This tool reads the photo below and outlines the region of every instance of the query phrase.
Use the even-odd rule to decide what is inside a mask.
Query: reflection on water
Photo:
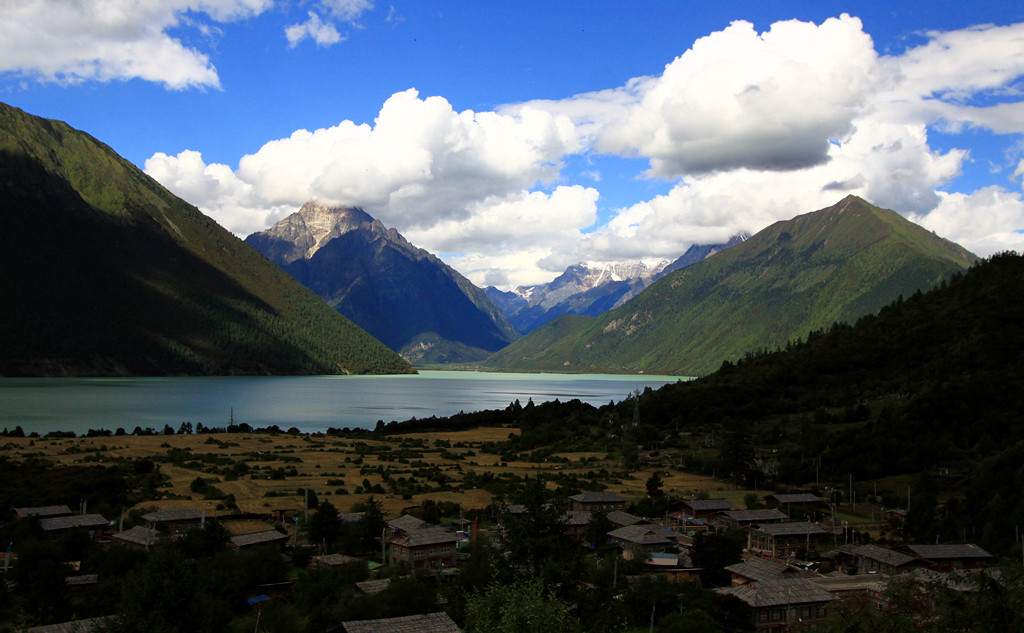
[[[184,421],[212,426],[225,426],[233,414],[235,422],[259,426],[278,425],[313,432],[333,427],[372,428],[379,419],[388,422],[505,407],[514,400],[539,402],[577,399],[598,406],[626,398],[633,389],[656,388],[679,379],[669,376],[524,374],[436,371],[423,371],[418,375],[380,376],[137,378],[0,378],[0,428],[22,426],[26,433],[59,430],[83,433],[91,428],[132,430],[136,426],[162,428],[167,423],[176,429]]]

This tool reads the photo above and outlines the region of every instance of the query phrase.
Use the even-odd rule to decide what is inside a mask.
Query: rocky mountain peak
[[[322,247],[336,237],[374,223],[374,218],[359,208],[345,207],[333,207],[315,202],[307,202],[299,211],[285,218],[266,231],[266,235],[284,240],[294,245],[292,251],[282,258],[288,263],[298,259],[309,259]]]

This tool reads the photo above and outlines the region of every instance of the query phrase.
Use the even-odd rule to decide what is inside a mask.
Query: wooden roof
[[[808,535],[812,536],[828,534],[825,530],[819,526],[815,524],[807,522],[788,522],[786,523],[773,523],[758,525],[752,528],[757,531],[763,532],[775,537],[781,536]]]
[[[917,556],[935,562],[946,560],[973,559],[991,559],[992,555],[980,547],[974,544],[921,544],[919,545],[907,545],[906,548]]]
[[[401,532],[394,535],[387,540],[388,543],[408,548],[450,543],[455,543],[459,540],[455,534],[438,527],[420,529],[407,532]]]
[[[786,521],[790,518],[785,513],[773,508],[773,509],[733,510],[723,512],[722,516],[736,522],[743,523],[772,522],[779,522]]]
[[[275,530],[262,531],[232,536],[229,543],[238,548],[287,540],[288,536]]]
[[[40,517],[53,517],[70,515],[73,513],[67,505],[53,505],[49,506],[30,507],[14,508],[17,518]]]
[[[785,564],[776,562],[758,557],[752,557],[742,562],[731,565],[725,567],[726,570],[735,575],[753,581],[767,581],[783,577],[784,574],[792,574],[799,573],[797,570]]]
[[[406,514],[394,519],[387,521],[387,525],[393,529],[409,532],[412,531],[417,530],[427,525],[427,522],[411,515]]]
[[[833,598],[832,594],[807,578],[787,578],[762,581],[727,588],[715,589],[717,593],[735,596],[754,608],[758,608],[830,602]]]
[[[384,591],[390,584],[390,578],[384,578],[357,582],[355,583],[356,587],[364,594],[375,594]]]
[[[160,536],[160,532],[157,530],[140,526],[136,526],[127,530],[113,534],[112,538],[116,540],[138,545],[148,546],[154,544]]]
[[[781,504],[814,504],[821,503],[823,499],[812,494],[808,493],[792,493],[790,494],[772,494],[764,496],[767,499],[773,499]]]
[[[163,509],[148,513],[141,517],[148,522],[167,522],[190,521],[200,521],[204,515],[202,509],[196,508],[171,508],[167,509]]]
[[[55,531],[78,528],[97,528],[109,525],[109,521],[99,514],[86,514],[82,515],[76,515],[44,518],[40,519],[40,525],[44,531]]]
[[[569,499],[580,503],[625,503],[626,499],[613,492],[605,492],[590,491],[570,496]]]
[[[609,536],[616,539],[639,545],[667,545],[675,542],[669,537],[673,534],[668,530],[660,526],[654,525],[632,525],[618,528],[609,532]]]
[[[696,512],[712,512],[732,510],[736,509],[735,505],[727,499],[691,499],[678,502],[679,505],[684,505]]]
[[[101,617],[93,618],[60,623],[45,625],[24,629],[22,633],[89,633],[111,618],[111,616],[103,616]]]
[[[646,522],[646,520],[640,517],[618,510],[610,512],[605,516],[614,524],[618,526],[628,526]]]
[[[352,621],[342,623],[343,630],[349,633],[460,633],[459,629],[448,615],[442,612],[384,619]]]

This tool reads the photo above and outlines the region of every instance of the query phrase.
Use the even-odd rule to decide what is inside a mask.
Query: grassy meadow
[[[168,483],[156,491],[159,498],[141,501],[134,509],[206,506],[211,513],[228,511],[223,507],[223,496],[232,495],[239,511],[264,514],[275,510],[302,510],[303,497],[298,490],[313,490],[320,501],[329,501],[342,512],[371,496],[381,501],[385,516],[394,517],[426,500],[455,502],[467,510],[486,507],[496,496],[475,483],[484,475],[496,479],[542,475],[584,477],[602,469],[609,474],[602,480],[607,489],[634,500],[645,496],[645,483],[656,467],[624,470],[617,453],[581,452],[557,453],[546,462],[502,461],[500,456],[486,451],[487,444],[504,440],[518,428],[479,428],[467,431],[414,433],[366,438],[340,438],[331,436],[251,433],[59,438],[2,438],[0,455],[17,460],[34,456],[58,464],[100,464],[128,460],[153,460]],[[664,491],[675,497],[702,490],[714,497],[727,497],[741,508],[745,491],[705,476],[690,474],[658,466]],[[202,478],[219,493],[194,490],[196,478]],[[411,481],[417,482],[398,489],[394,482]]]

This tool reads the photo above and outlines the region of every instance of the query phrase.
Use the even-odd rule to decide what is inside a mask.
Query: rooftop
[[[408,532],[417,530],[427,525],[427,522],[411,515],[406,514],[394,519],[387,521],[387,525],[393,529]]]
[[[83,527],[92,528],[106,527],[109,523],[105,518],[97,514],[85,514],[83,515],[76,515],[57,517],[44,518],[40,519],[40,525],[44,531],[56,531]]]
[[[236,547],[243,547],[276,542],[284,540],[287,540],[288,536],[275,530],[262,531],[232,536],[229,542]]]
[[[810,493],[794,493],[790,494],[772,494],[764,496],[767,499],[773,499],[781,504],[815,504],[824,501],[820,498]]]
[[[673,540],[669,537],[673,534],[668,530],[660,526],[654,525],[632,525],[618,528],[609,532],[608,535],[613,538],[640,545],[665,545],[672,544]]]
[[[397,534],[389,538],[387,542],[404,547],[417,547],[447,543],[455,543],[459,540],[455,534],[438,527],[425,528]]]
[[[605,492],[590,491],[570,496],[569,499],[580,503],[624,503],[628,500],[613,492]]]
[[[163,509],[148,513],[142,516],[144,520],[151,523],[156,522],[200,521],[205,515],[204,510],[197,508],[171,508],[167,509]]]
[[[448,615],[444,613],[430,613],[396,618],[343,622],[342,627],[348,633],[460,633],[458,628]]]
[[[956,559],[991,559],[992,555],[980,547],[974,544],[923,544],[921,545],[909,545],[905,547],[915,555],[931,561],[938,561]]]
[[[755,608],[830,602],[833,598],[832,594],[807,578],[786,578],[755,582],[737,586],[714,590],[722,595],[733,595]]]
[[[734,521],[742,523],[759,522],[786,521],[789,517],[784,513],[774,508],[772,509],[734,510],[723,512],[722,516]]]
[[[696,512],[713,512],[720,511],[735,510],[736,506],[727,499],[692,499],[679,502],[689,507]]]
[[[727,566],[725,570],[752,581],[765,581],[780,578],[785,574],[790,574],[799,573],[795,569],[783,563],[779,563],[758,557],[752,557],[742,562]]]
[[[139,526],[135,526],[127,530],[112,535],[112,539],[138,545],[148,546],[154,544],[158,539],[160,535],[159,531],[154,529]]]
[[[824,529],[815,524],[807,522],[787,522],[785,523],[772,523],[753,526],[753,530],[762,532],[775,537],[782,536],[801,535],[823,535],[828,533]]]
[[[14,510],[18,518],[37,517],[54,517],[59,516],[70,515],[73,513],[67,505],[52,505],[50,506],[31,507],[15,508]]]
[[[646,522],[646,520],[640,517],[618,510],[610,512],[605,516],[614,524],[620,526],[628,526]]]

